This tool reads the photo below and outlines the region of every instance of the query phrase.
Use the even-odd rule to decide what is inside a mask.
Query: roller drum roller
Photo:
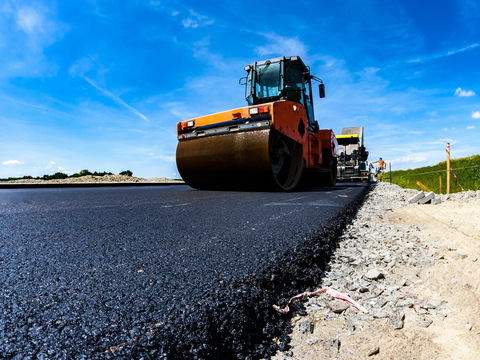
[[[273,127],[259,130],[235,132],[212,136],[206,136],[180,141],[177,146],[176,159],[179,172],[186,184],[198,189],[240,189],[277,190],[287,191],[296,187],[301,179],[303,168],[303,149],[301,144],[278,132]]]

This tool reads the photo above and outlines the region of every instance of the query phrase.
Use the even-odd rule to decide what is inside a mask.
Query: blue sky
[[[175,125],[178,121],[246,105],[243,88],[237,81],[246,74],[242,67],[252,62],[280,56],[300,55],[314,75],[324,79],[328,97],[316,100],[315,112],[321,128],[331,128],[338,134],[346,126],[364,126],[370,162],[382,157],[396,169],[407,169],[436,164],[445,159],[445,142],[451,142],[453,158],[479,154],[480,120],[480,2],[476,0],[432,0],[252,1],[79,0],[75,1],[3,0],[0,5],[0,177],[39,176],[59,171],[71,174],[81,170],[118,172],[129,169],[138,177],[178,177],[175,161]]]

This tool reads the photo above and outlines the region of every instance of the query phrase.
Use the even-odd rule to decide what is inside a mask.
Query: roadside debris
[[[286,314],[290,312],[289,304],[294,300],[305,297],[310,297],[321,293],[325,293],[335,298],[340,299],[345,301],[352,306],[365,313],[368,313],[368,310],[347,295],[340,292],[334,289],[326,287],[326,288],[311,292],[304,292],[293,297],[288,301],[286,307],[282,308],[276,305],[272,305],[276,311],[281,314]]]
[[[440,197],[436,197],[436,195],[434,192],[430,192],[426,194],[422,190],[408,200],[409,203],[426,204],[437,204],[441,203],[441,201]]]

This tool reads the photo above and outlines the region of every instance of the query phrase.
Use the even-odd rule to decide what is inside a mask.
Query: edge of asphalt
[[[185,182],[87,182],[85,183],[13,183],[9,184],[5,183],[0,183],[0,189],[14,189],[37,188],[59,188],[88,187],[115,187],[138,186],[164,186],[185,185]]]

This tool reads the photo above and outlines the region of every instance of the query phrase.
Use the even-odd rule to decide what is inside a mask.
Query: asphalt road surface
[[[250,359],[267,358],[278,349],[288,347],[289,318],[275,313],[271,305],[284,303],[291,295],[317,287],[341,232],[352,217],[368,190],[365,186],[341,186],[310,191],[282,193],[198,191],[182,186],[21,189],[0,189],[0,359]]]

